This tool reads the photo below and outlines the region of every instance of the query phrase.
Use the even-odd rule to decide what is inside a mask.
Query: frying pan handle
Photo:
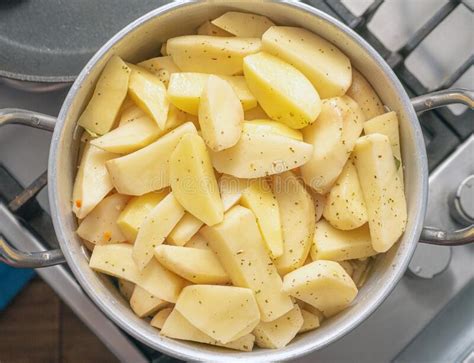
[[[23,252],[18,250],[8,243],[4,237],[0,234],[0,261],[14,267],[25,268],[37,268],[46,267],[65,262],[64,257],[60,249],[38,252]],[[49,131],[53,131],[55,126],[56,120],[54,117],[30,111],[18,109],[0,109],[0,127],[10,124],[18,124],[45,130]],[[4,203],[0,202],[0,220],[5,221],[7,228],[6,232],[10,232],[14,234],[19,231],[27,232],[27,236],[31,234],[29,231],[25,231],[25,227],[21,225],[16,217]],[[36,188],[33,193],[39,192],[40,188]]]
[[[411,100],[413,107],[418,114],[426,111],[432,109],[452,104],[463,104],[467,106],[471,109],[474,109],[474,91],[472,90],[458,88],[443,90],[416,97]],[[421,243],[450,246],[462,245],[474,243],[474,223],[466,228],[454,231],[444,231],[437,228],[425,226],[422,231],[420,238]]]

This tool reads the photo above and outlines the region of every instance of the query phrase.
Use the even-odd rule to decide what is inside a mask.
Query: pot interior
[[[289,359],[322,347],[340,337],[362,322],[387,296],[402,275],[411,256],[419,236],[426,202],[427,178],[427,164],[422,134],[416,117],[405,92],[396,78],[380,56],[354,33],[335,20],[313,8],[296,2],[214,1],[210,2],[188,2],[169,5],[151,12],[130,25],[108,42],[91,60],[78,77],[70,91],[61,111],[53,139],[50,157],[50,200],[56,232],[69,265],[82,286],[99,307],[116,323],[136,338],[153,348],[186,360],[227,361],[237,360],[256,361]],[[266,350],[256,349],[250,353],[237,352],[210,346],[168,339],[163,337],[145,321],[135,316],[128,305],[108,278],[92,271],[88,265],[88,255],[74,231],[77,227],[76,220],[71,211],[71,196],[81,132],[76,125],[78,117],[88,101],[96,81],[107,60],[115,53],[127,61],[135,62],[159,55],[160,44],[170,37],[193,33],[197,27],[205,21],[216,17],[229,10],[237,10],[257,13],[268,16],[277,24],[303,27],[320,35],[332,42],[350,57],[352,63],[370,82],[388,108],[397,112],[400,122],[400,133],[403,159],[405,166],[405,182],[408,205],[408,222],[406,231],[399,242],[386,254],[378,257],[371,275],[351,307],[322,324],[320,328],[299,336],[285,348],[277,350]]]

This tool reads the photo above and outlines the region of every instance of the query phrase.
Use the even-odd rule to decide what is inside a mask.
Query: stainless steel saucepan
[[[240,361],[251,362],[289,360],[321,348],[343,336],[367,318],[390,293],[403,275],[418,242],[452,245],[474,242],[474,226],[460,231],[443,231],[423,226],[428,195],[428,169],[424,141],[416,113],[453,103],[463,103],[472,108],[474,104],[472,91],[456,89],[430,94],[411,100],[388,65],[376,51],[351,29],[324,13],[301,3],[290,1],[190,1],[173,3],[150,12],[126,27],[105,44],[93,57],[82,71],[71,88],[57,118],[21,110],[8,109],[0,110],[0,125],[16,123],[54,131],[49,158],[49,197],[54,225],[61,249],[34,254],[17,251],[1,240],[0,253],[4,261],[17,266],[44,267],[66,261],[82,287],[107,316],[131,335],[154,349],[185,360],[216,361]],[[170,37],[192,33],[204,21],[218,16],[229,10],[238,10],[257,13],[268,16],[277,23],[304,27],[331,41],[351,58],[353,66],[360,70],[371,83],[385,104],[399,115],[402,152],[405,167],[406,193],[408,204],[408,222],[406,231],[398,243],[387,253],[378,257],[371,275],[351,307],[326,322],[318,329],[299,336],[285,348],[276,350],[256,350],[249,353],[228,351],[220,348],[162,338],[155,329],[134,314],[108,278],[91,270],[88,265],[88,255],[75,232],[78,223],[71,211],[71,195],[81,134],[75,123],[89,99],[98,76],[109,58],[116,53],[128,61],[134,62],[156,55],[161,43]]]

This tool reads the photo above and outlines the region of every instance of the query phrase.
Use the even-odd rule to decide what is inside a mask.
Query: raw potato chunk
[[[225,344],[241,337],[249,333],[259,323],[260,315],[252,290],[239,287],[208,285],[192,285],[184,288],[181,293],[176,304],[175,309],[182,314],[184,318],[197,328],[214,339]],[[166,322],[161,334],[165,334]]]
[[[132,100],[132,104],[121,112],[118,127],[120,127],[128,123],[136,120],[143,117],[149,117],[142,109],[135,105]],[[156,123],[154,124],[158,127]]]
[[[272,259],[281,256],[283,253],[283,245],[282,232],[280,220],[280,213],[278,203],[269,186],[265,179],[261,179],[257,180],[254,180],[247,189],[243,191],[240,203],[245,207],[250,209],[254,214],[261,232],[262,237]]]
[[[117,223],[117,219],[121,212],[124,208],[129,198],[128,196],[117,194],[113,194],[103,199],[86,217],[79,226],[76,233],[83,239],[96,244],[104,244],[125,242],[127,239],[122,233]]]
[[[171,338],[191,341],[209,344],[236,350],[249,351],[253,349],[255,338],[252,334],[248,334],[228,343],[224,344],[211,337],[191,324],[177,309],[173,309],[167,318],[161,330],[160,334]]]
[[[283,123],[293,128],[298,129],[302,128],[314,122],[320,113],[321,107],[320,99],[317,91],[304,75],[291,65],[265,52],[261,52],[256,54],[248,56],[244,59],[244,74],[249,88],[257,99],[259,104],[272,119]]]
[[[301,312],[303,319],[303,324],[297,334],[302,333],[318,328],[320,326],[320,322],[318,316],[306,310],[302,309],[301,308]]]
[[[204,227],[200,233],[207,239],[212,250],[217,253],[219,259],[226,270],[235,286],[246,287],[253,290],[260,310],[262,321],[271,321],[281,316],[293,308],[292,300],[285,294],[281,292],[282,282],[274,265],[269,257],[261,237],[255,217],[251,211],[241,206],[235,206],[225,214],[224,222],[212,227]]]
[[[208,78],[200,98],[199,111],[199,120],[202,136],[207,146],[214,151],[219,151],[234,146],[240,138],[241,134],[244,115],[241,104],[231,85],[226,81],[216,76],[210,75]]]
[[[243,191],[250,185],[251,181],[250,179],[243,179],[237,178],[230,175],[224,174],[219,178],[218,185],[225,212],[230,209],[240,201]]]
[[[164,189],[160,191],[148,193],[138,197],[132,197],[117,219],[117,224],[129,242],[134,242],[136,238],[139,228],[145,218],[151,211],[169,192],[169,190]]]
[[[224,284],[229,281],[229,277],[214,253],[209,250],[195,248],[161,245],[155,248],[154,255],[163,266],[180,276],[196,284]]]
[[[325,219],[334,227],[343,230],[351,230],[359,227],[366,223],[368,219],[367,215],[367,211],[362,191],[360,185],[356,169],[350,159],[346,164],[335,184],[332,188],[326,199],[326,203],[323,214]]]
[[[244,119],[247,121],[257,120],[266,119],[270,119],[268,115],[265,112],[258,104],[257,106],[251,109],[244,112]]]
[[[366,120],[370,120],[372,118],[385,113],[385,110],[382,102],[370,84],[357,70],[353,68],[352,71],[352,83],[346,94],[348,96],[355,100],[360,106]]]
[[[152,73],[156,76],[162,81],[165,86],[168,86],[170,77],[172,73],[180,72],[180,70],[174,62],[170,56],[165,56],[161,57],[155,57],[139,63],[137,65],[147,70]]]
[[[279,318],[270,322],[260,322],[255,328],[253,332],[255,336],[257,345],[262,348],[271,348],[276,349],[285,347],[297,334],[303,325],[304,321],[301,311],[298,305],[295,305],[292,310],[291,310]]]
[[[272,182],[272,189],[279,206],[283,238],[283,254],[274,261],[279,273],[283,275],[303,265],[309,253],[315,228],[315,213],[313,200],[297,177],[291,172],[285,172],[285,173],[274,176]]]
[[[352,77],[351,68],[351,64],[349,58],[334,45],[321,37],[305,29],[297,27],[279,26],[274,26],[264,33],[262,40],[262,47],[264,51],[274,55],[294,66],[306,76],[316,89],[322,98],[328,98],[344,95],[351,84]]]
[[[293,129],[279,122],[273,121],[266,119],[256,119],[254,120],[245,122],[244,127],[245,130],[250,130],[256,133],[271,133],[280,135],[295,139],[303,142],[303,136],[301,131]]]
[[[167,319],[173,310],[172,306],[158,311],[151,321],[150,325],[156,328],[161,330],[163,327]]]
[[[407,219],[407,208],[402,183],[399,177],[394,160],[390,142],[387,136],[380,134],[372,134],[360,138],[357,142],[354,151],[354,159],[367,208],[369,225],[373,248],[378,252],[386,252],[398,239],[405,230]]]
[[[186,210],[197,218],[209,225],[213,225],[222,221],[223,217],[223,206],[219,193],[217,183],[207,150],[203,140],[197,135],[188,134],[184,136],[170,157],[170,178],[172,191],[175,197]]]
[[[142,195],[149,192],[159,190],[170,185],[169,176],[169,157],[181,139],[183,135],[190,133],[198,133],[192,122],[187,122],[166,134],[153,143],[144,148],[122,157],[114,159],[107,163],[107,168],[112,179],[113,184],[119,193],[130,195]]]
[[[373,249],[368,224],[349,231],[342,231],[337,229],[332,226],[325,220],[321,220],[316,225],[314,239],[311,251],[311,256],[313,260],[323,260],[342,261],[354,259],[365,258],[378,253]]]
[[[208,250],[211,250],[208,241],[200,234],[202,233],[197,233],[187,242],[185,246],[191,248],[196,248]]]
[[[113,56],[106,65],[100,76],[91,99],[79,119],[78,124],[94,134],[102,135],[110,131],[114,124],[121,106],[127,94],[130,74],[131,70],[118,56]]]
[[[132,257],[132,252],[133,246],[125,243],[120,243],[118,244],[96,245],[92,253],[89,261],[89,265],[92,269],[102,273],[123,279],[135,283],[140,280],[140,273]]]
[[[136,70],[140,67],[133,67],[129,83],[129,94],[133,101],[147,114],[154,120],[160,129],[164,130],[167,119],[169,104],[166,88],[160,78],[147,71]]]
[[[358,290],[351,278],[337,262],[321,260],[311,263],[291,272],[284,277],[283,284],[283,291],[313,306],[322,311],[325,316],[329,317],[344,309],[353,301],[357,294]]]
[[[157,311],[169,305],[169,303],[154,296],[144,289],[139,286],[136,286],[130,299],[130,306],[136,315],[141,318],[149,316],[153,314]]]
[[[134,287],[135,289],[135,284],[129,281],[122,279],[118,279],[118,284],[119,290],[122,296],[128,301],[129,301],[133,293]]]
[[[112,182],[106,167],[106,162],[118,156],[117,154],[111,153],[100,149],[87,142],[84,148],[79,168],[75,179],[72,198],[73,204],[73,211],[78,219],[84,219],[98,204],[113,188]]]
[[[182,246],[186,244],[199,230],[204,224],[201,220],[188,213],[185,213],[181,220],[177,224],[168,236],[167,241],[171,244],[178,246]]]
[[[305,163],[310,159],[313,147],[309,144],[277,133],[273,133],[261,132],[261,128],[257,127],[247,126],[247,122],[244,122],[242,135],[238,143],[231,148],[218,152],[210,152],[213,165],[219,172],[232,175],[239,178],[257,178],[280,173],[297,167]]]
[[[311,188],[307,188],[308,193],[310,194],[312,198],[314,203],[315,213],[315,221],[317,222],[321,219],[326,203],[326,196],[318,193]]]
[[[165,239],[184,214],[184,210],[171,192],[161,201],[157,205],[144,219],[139,228],[133,251],[133,258],[139,269],[142,270],[148,263],[153,256],[153,251],[155,247],[163,243]]]
[[[194,35],[186,35],[169,39],[166,46],[167,52],[173,59],[176,65],[184,72],[197,72],[226,75],[241,74],[242,68],[243,58],[251,54],[259,52],[261,48],[261,40],[257,38],[220,37],[216,36]]]
[[[226,13],[217,18],[212,21],[212,24],[238,37],[256,37],[261,38],[267,29],[274,25],[275,25],[271,20],[264,16],[247,13],[237,12],[226,12]]]
[[[197,30],[197,34],[199,35],[218,36],[225,37],[229,37],[233,36],[232,34],[226,31],[211,23],[210,21],[207,21],[201,25]]]

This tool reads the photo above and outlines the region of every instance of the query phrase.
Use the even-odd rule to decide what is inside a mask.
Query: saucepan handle
[[[463,104],[472,109],[474,108],[474,91],[472,90],[458,88],[456,89],[451,89],[443,90],[416,97],[411,100],[414,108],[417,113],[421,113],[428,110],[452,104]],[[452,246],[468,244],[474,242],[474,225],[471,224],[469,227],[454,231],[446,231],[433,227],[424,226],[420,238],[420,242],[423,243],[439,245]]]
[[[6,237],[0,235],[0,261],[12,266],[22,268],[38,268],[50,266],[65,262],[61,249],[56,249],[45,251],[24,252],[18,250],[6,241]],[[18,124],[49,131],[53,131],[56,123],[56,118],[36,112],[18,109],[0,109],[0,127],[10,124]],[[14,215],[4,203],[0,201],[0,219],[6,223],[6,231],[14,235],[20,231],[29,238],[37,238],[24,228]]]

